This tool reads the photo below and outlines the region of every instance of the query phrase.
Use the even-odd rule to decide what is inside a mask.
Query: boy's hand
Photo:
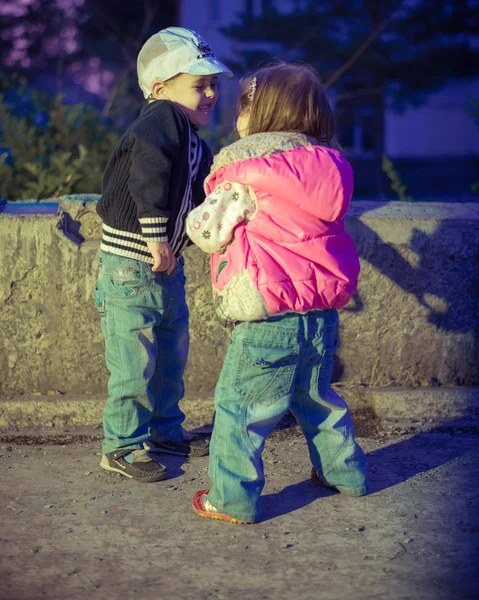
[[[168,242],[146,242],[149,250],[154,259],[154,263],[152,269],[153,272],[162,272],[166,271],[169,275],[172,273],[176,265],[176,259]]]

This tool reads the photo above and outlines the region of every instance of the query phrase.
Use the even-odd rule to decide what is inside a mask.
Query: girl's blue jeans
[[[240,323],[234,330],[215,392],[215,424],[211,442],[209,474],[213,484],[208,496],[210,503],[221,512],[243,521],[252,522],[259,520],[261,512],[260,497],[264,484],[262,453],[267,438],[289,408],[300,426],[306,439],[312,463],[323,481],[348,495],[362,495],[367,493],[367,458],[355,440],[353,425],[347,405],[330,387],[334,354],[337,344],[338,315],[335,309],[272,317],[264,321]]]
[[[184,393],[183,375],[186,364],[189,344],[188,327],[188,311],[185,295],[184,259],[180,258],[174,271],[170,276],[163,272],[153,273],[148,263],[101,252],[99,258],[99,274],[96,292],[96,301],[101,319],[101,326],[105,341],[105,361],[110,374],[108,385],[108,397],[103,415],[104,439],[102,446],[103,452],[107,453],[124,448],[141,448],[144,441],[151,439],[158,441],[180,441],[184,415],[178,404]]]

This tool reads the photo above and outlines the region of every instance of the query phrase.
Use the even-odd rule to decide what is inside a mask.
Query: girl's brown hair
[[[250,110],[248,129],[248,135],[265,132],[298,132],[316,139],[322,144],[329,146],[334,145],[335,131],[334,116],[318,75],[312,67],[305,65],[279,63],[258,70],[249,77],[241,80],[241,90],[237,110],[239,115],[246,110]],[[256,78],[254,93],[252,92]]]

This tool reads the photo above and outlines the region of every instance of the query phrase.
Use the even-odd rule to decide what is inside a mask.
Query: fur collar
[[[317,145],[318,141],[303,134],[287,132],[267,132],[254,134],[241,139],[234,143],[225,147],[215,156],[210,175],[219,169],[231,163],[252,158],[262,157],[285,152],[294,148],[304,146]]]

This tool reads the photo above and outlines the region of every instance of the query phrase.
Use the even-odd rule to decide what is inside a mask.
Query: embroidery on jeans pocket
[[[115,281],[119,283],[131,282],[136,280],[138,276],[138,269],[134,267],[128,266],[121,266],[116,269],[114,273]]]
[[[138,295],[146,289],[149,284],[149,280],[141,265],[129,264],[125,264],[117,267],[111,274],[112,293],[117,297],[123,297],[125,298]]]

